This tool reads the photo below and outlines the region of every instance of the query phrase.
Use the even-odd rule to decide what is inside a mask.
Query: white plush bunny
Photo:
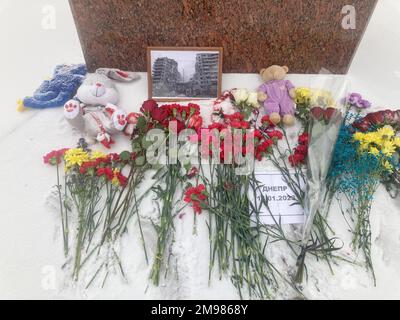
[[[98,69],[95,73],[87,74],[86,78],[78,90],[75,98],[67,102],[64,106],[64,116],[71,125],[81,131],[86,133],[86,138],[89,143],[94,143],[97,141],[101,143],[108,149],[113,142],[111,135],[125,130],[127,123],[127,116],[124,110],[117,107],[119,96],[113,80],[128,82],[140,77],[137,74],[116,69],[104,69]]]

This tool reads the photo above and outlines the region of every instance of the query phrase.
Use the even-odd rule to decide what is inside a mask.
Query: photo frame
[[[223,52],[223,47],[147,47],[147,54],[148,92],[149,99],[153,99],[157,101],[184,101],[193,100],[216,99],[221,95]]]

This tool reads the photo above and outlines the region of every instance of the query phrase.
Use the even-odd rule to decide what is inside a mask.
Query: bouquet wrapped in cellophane
[[[296,277],[296,282],[301,282],[303,278],[306,253],[311,252],[317,255],[322,252],[328,252],[337,250],[334,244],[334,238],[321,237],[320,234],[326,235],[325,231],[318,230],[318,223],[315,223],[314,219],[325,219],[322,215],[325,197],[327,188],[326,181],[339,131],[343,120],[343,99],[347,94],[347,87],[346,82],[339,78],[327,78],[323,83],[319,83],[318,86],[313,85],[312,87],[321,87],[330,90],[331,98],[328,104],[322,104],[317,97],[321,95],[316,95],[314,100],[312,95],[309,102],[310,110],[308,125],[308,130],[309,140],[307,162],[307,170],[306,174],[307,182],[305,199],[304,203],[305,219],[301,244],[301,251],[297,263],[298,269]]]

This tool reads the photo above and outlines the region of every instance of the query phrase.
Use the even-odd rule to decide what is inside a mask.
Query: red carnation
[[[271,122],[269,115],[264,115],[261,120],[262,125],[267,128],[276,126]]]
[[[190,187],[185,191],[184,200],[186,203],[190,203],[192,206],[196,214],[201,214],[202,210],[201,204],[204,203],[207,198],[207,197],[204,184],[201,184],[196,187]]]
[[[243,121],[244,119],[243,115],[239,112],[237,112],[231,115],[228,115],[224,116],[231,120]]]
[[[107,160],[110,162],[119,162],[120,160],[120,155],[116,153],[111,153],[107,155]]]
[[[125,187],[127,185],[128,179],[128,178],[119,172],[116,175],[117,178],[120,186]]]
[[[258,130],[255,130],[254,133],[254,137],[260,139],[262,139],[264,137],[262,133]]]
[[[45,164],[56,165],[57,165],[61,163],[61,160],[67,150],[69,150],[68,148],[64,148],[59,150],[54,150],[47,154],[43,157],[43,161]]]
[[[289,156],[289,162],[290,162],[292,166],[296,166],[300,164],[304,161],[305,158],[303,154],[297,153],[294,154]]]
[[[56,165],[60,163],[61,161],[60,157],[58,155],[57,151],[51,151],[50,153],[46,154],[43,158],[43,162],[46,164]]]
[[[301,134],[298,138],[298,140],[299,144],[303,144],[304,145],[308,144],[308,142],[309,138],[308,133],[305,133]]]
[[[88,161],[86,162],[85,162],[81,165],[79,170],[81,174],[86,174],[89,169],[94,168],[98,165],[98,162],[96,161]]]
[[[292,166],[297,166],[300,164],[304,163],[308,153],[308,144],[309,138],[308,133],[305,132],[298,137],[298,144],[296,148],[294,150],[294,154],[290,155],[288,158],[289,161]]]
[[[267,151],[270,146],[274,144],[273,143],[271,140],[264,140],[262,143],[257,146],[257,152],[263,152]]]
[[[203,123],[203,120],[201,116],[199,115],[194,115],[189,119],[188,126],[190,128],[192,128],[196,130],[200,129]]]
[[[283,136],[282,132],[277,130],[275,130],[271,131],[267,132],[267,133],[270,138],[274,138],[278,140],[280,140],[284,137]]]
[[[250,127],[250,123],[246,121],[241,121],[241,127],[244,129],[249,129]]]
[[[107,167],[103,168],[98,168],[97,170],[97,174],[99,177],[104,176],[106,176],[107,180],[111,180],[110,181],[114,178],[114,174],[111,168]]]
[[[176,132],[174,131],[173,133],[179,133],[187,127],[185,125],[182,121],[175,118],[174,118],[170,120],[171,121],[165,120],[162,124],[165,128],[169,128],[171,123],[174,130],[176,126]]]
[[[150,113],[155,109],[159,106],[158,105],[156,101],[152,99],[151,99],[144,102],[143,103],[141,108],[141,112],[146,113]]]
[[[308,146],[304,145],[298,145],[295,150],[296,153],[301,153],[299,154],[307,155],[308,150]]]
[[[177,123],[177,132],[179,133],[187,127],[185,125],[184,122],[177,120],[176,119]]]
[[[162,107],[158,108],[154,108],[150,113],[152,119],[161,123],[169,116],[169,113],[165,107]]]
[[[259,161],[263,160],[262,159],[263,154],[269,151],[269,148],[274,144],[273,140],[269,139],[267,139],[258,145],[255,151],[255,158]]]
[[[194,115],[198,115],[200,112],[200,106],[196,104],[190,103],[189,102],[188,107],[190,114]]]
[[[216,130],[221,131],[226,128],[226,125],[219,123],[213,123],[209,125],[208,128],[210,131],[214,129],[218,129]]]
[[[238,129],[241,129],[242,128],[242,124],[241,121],[234,120],[230,122],[231,127]]]

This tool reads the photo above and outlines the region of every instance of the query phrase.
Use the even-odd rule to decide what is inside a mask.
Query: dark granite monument
[[[203,0],[69,0],[80,38],[88,69],[93,70],[99,67],[114,67],[134,71],[146,71],[146,46],[177,46],[224,47],[224,59],[223,72],[257,72],[262,68],[272,64],[285,64],[290,66],[290,73],[313,73],[328,72],[341,74],[346,73],[378,0],[227,0],[221,1]]]

